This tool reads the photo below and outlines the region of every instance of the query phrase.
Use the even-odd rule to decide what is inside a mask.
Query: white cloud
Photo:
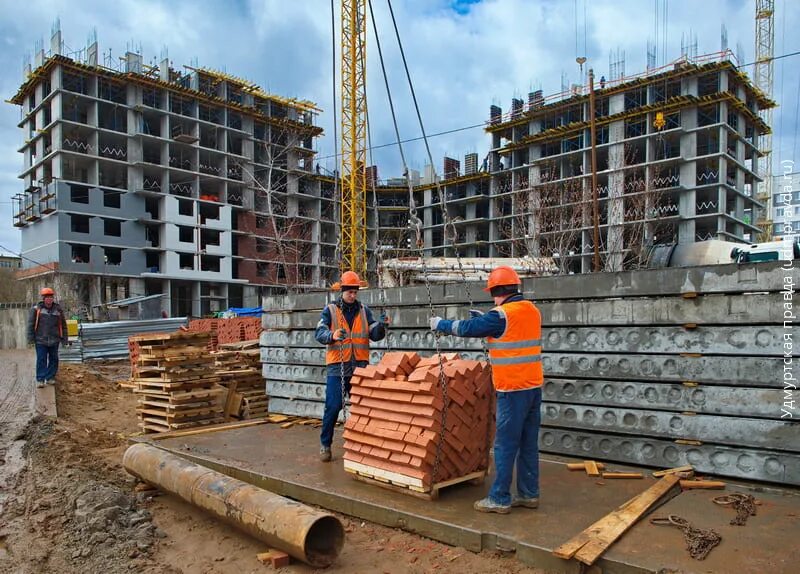
[[[156,61],[165,45],[176,68],[194,62],[249,79],[276,94],[313,100],[325,111],[319,119],[326,132],[318,146],[323,163],[333,167],[332,73],[330,0],[238,0],[227,2],[207,0],[122,0],[112,3],[95,0],[33,0],[23,3],[1,0],[0,7],[13,16],[0,21],[1,62],[0,85],[4,98],[12,96],[21,82],[22,55],[33,51],[35,41],[43,37],[48,48],[51,22],[59,15],[65,42],[72,50],[83,47],[91,30],[96,27],[101,51],[116,58],[124,53],[128,43],[141,44],[146,62]],[[451,0],[396,0],[393,4],[427,133],[433,133],[479,123],[487,118],[489,106],[494,103],[507,110],[512,97],[526,97],[528,90],[542,88],[546,94],[560,91],[562,70],[570,82],[580,82],[576,50],[574,2],[546,0],[486,0],[471,5],[463,14],[453,9]],[[598,77],[608,75],[609,51],[625,50],[627,74],[639,73],[646,67],[646,40],[655,38],[653,4],[639,0],[586,1],[586,54]],[[727,26],[730,48],[743,44],[747,62],[753,59],[755,9],[753,0],[712,0],[702,3],[673,0],[669,1],[668,60],[679,57],[682,34],[697,33],[699,54],[719,50],[721,23]],[[0,111],[0,243],[16,249],[19,245],[19,233],[11,224],[9,197],[22,189],[17,176],[22,157],[14,151],[20,146],[19,110],[4,104]],[[410,98],[385,1],[373,0],[402,138],[418,137],[420,132]],[[775,62],[775,98],[779,100],[781,83],[787,101],[775,111],[775,149],[791,155],[797,131],[796,105],[799,56]],[[374,144],[390,143],[395,139],[370,24],[368,75],[371,132]],[[432,155],[439,170],[443,154],[459,157],[474,150],[483,156],[490,142],[479,128],[430,139]],[[776,0],[775,54],[800,50],[800,40],[793,32],[800,24],[800,11],[791,0]],[[387,148],[375,152],[382,178],[401,173],[397,149]],[[420,170],[427,161],[424,146],[418,142],[405,146],[410,165]],[[583,52],[583,0],[578,0],[578,44]]]

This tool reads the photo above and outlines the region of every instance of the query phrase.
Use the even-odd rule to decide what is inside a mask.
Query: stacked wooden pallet
[[[486,363],[472,360],[461,360],[456,353],[422,359],[417,353],[387,352],[379,364],[355,370],[352,380],[350,416],[345,423],[344,468],[358,478],[398,487],[409,493],[422,493],[435,498],[440,487],[458,482],[484,478],[488,463],[488,450],[493,427],[491,404],[492,390],[490,369]],[[442,373],[446,384],[446,396],[442,381]]]
[[[226,390],[218,385],[220,378],[215,372],[214,359],[208,352],[209,337],[207,333],[180,333],[150,334],[131,337],[139,347],[136,374],[132,379],[138,399],[137,413],[139,417],[139,425],[143,432],[161,432],[223,422],[223,407],[221,399]]]
[[[221,379],[220,384],[228,389],[225,404],[225,419],[236,418],[241,420],[265,417],[268,413],[268,398],[264,379],[261,371],[259,341],[257,339],[235,343],[220,344],[218,351],[213,354],[218,375]]]

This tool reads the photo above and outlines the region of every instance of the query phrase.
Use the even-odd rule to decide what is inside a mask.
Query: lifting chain
[[[694,527],[685,519],[675,515],[670,515],[666,517],[655,517],[650,519],[650,524],[672,526],[679,528],[683,533],[687,549],[692,559],[701,560],[705,559],[709,552],[721,542],[722,538],[718,533],[710,529],[702,529]]]
[[[343,420],[346,421],[349,415],[347,408],[346,395],[346,391],[344,354],[344,341],[338,341],[339,348],[340,370],[340,383],[341,399]],[[339,299],[339,310],[343,319],[346,321],[346,317],[344,315],[344,303],[341,297]],[[352,338],[351,341],[351,353],[355,353],[352,349]],[[339,323],[338,318],[336,323]]]
[[[745,525],[749,517],[756,515],[756,500],[752,495],[739,493],[733,493],[731,494],[719,496],[712,499],[715,504],[726,506],[731,505],[736,510],[737,514],[730,522],[731,525]]]
[[[437,482],[441,461],[441,457],[445,436],[449,402],[448,391],[448,383],[444,371],[443,359],[439,341],[440,335],[437,331],[434,335],[435,350],[439,361],[439,382],[442,392],[443,406],[442,410],[441,425],[435,456],[431,481],[433,485]],[[427,266],[425,262],[424,243],[422,232],[422,222],[419,218],[407,169],[404,174],[408,186],[409,196],[409,226],[414,230],[416,247],[419,251],[425,286],[428,298],[428,306],[431,318],[435,316],[433,304],[433,299]]]

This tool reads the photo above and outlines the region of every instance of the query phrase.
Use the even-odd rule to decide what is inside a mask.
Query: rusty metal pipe
[[[327,567],[337,558],[343,548],[345,535],[344,528],[338,518],[197,464],[150,445],[140,443],[129,446],[123,457],[123,465],[130,474],[166,492],[177,495],[184,500],[207,511],[269,545],[315,567]]]

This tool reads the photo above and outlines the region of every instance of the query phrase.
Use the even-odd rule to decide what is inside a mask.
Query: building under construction
[[[20,275],[55,284],[74,298],[73,309],[136,295],[164,294],[163,309],[171,315],[202,315],[230,307],[256,305],[263,287],[324,288],[338,275],[337,245],[340,233],[335,177],[322,175],[314,164],[317,106],[267,94],[256,85],[221,72],[195,67],[174,70],[165,58],[158,66],[145,64],[140,54],[128,52],[116,66],[98,64],[97,42],[70,58],[63,54],[60,31],[55,30],[49,54],[40,50],[12,102],[21,106],[23,191],[15,196],[14,224],[21,229],[25,268]],[[634,77],[620,77],[546,98],[539,92],[530,93],[527,103],[515,98],[508,113],[493,105],[486,129],[491,139],[489,156],[466,155],[463,172],[459,161],[446,157],[440,179],[429,165],[425,175],[411,183],[422,226],[419,239],[409,225],[409,190],[403,179],[379,183],[367,217],[370,268],[381,258],[414,255],[436,256],[553,258],[562,273],[642,267],[651,245],[718,239],[749,241],[758,230],[753,219],[758,171],[758,137],[770,130],[758,113],[775,105],[738,70],[729,51],[711,56],[689,59]],[[377,182],[377,168],[370,168],[367,180]]]
[[[25,269],[20,275],[56,285],[71,308],[95,306],[122,296],[164,294],[163,310],[174,315],[200,315],[234,306],[257,305],[260,287],[290,284],[306,287],[321,286],[338,271],[334,255],[336,236],[333,185],[313,175],[314,139],[323,132],[314,123],[319,110],[313,103],[271,96],[250,82],[216,71],[198,68],[173,69],[166,58],[158,66],[146,65],[140,54],[128,52],[117,67],[99,65],[96,41],[74,57],[65,57],[59,29],[54,31],[48,55],[41,49],[25,72],[25,81],[10,101],[21,107],[23,191],[14,197],[14,225],[21,229]]]

